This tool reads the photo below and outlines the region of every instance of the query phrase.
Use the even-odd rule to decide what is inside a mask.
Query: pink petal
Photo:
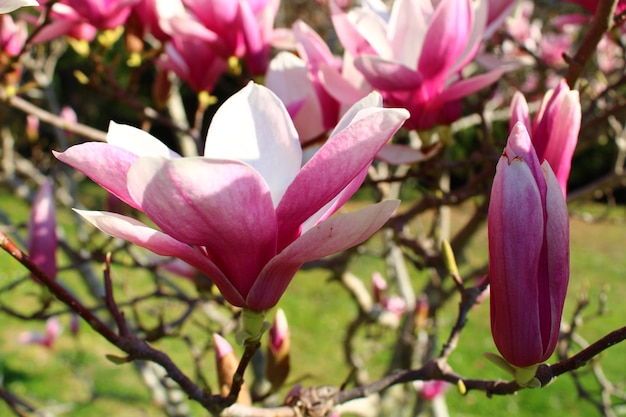
[[[106,141],[110,144],[124,149],[138,156],[161,156],[169,158],[180,157],[180,155],[168,148],[164,143],[145,131],[129,125],[118,124],[111,121],[107,132]]]
[[[353,80],[348,81],[341,73],[334,68],[328,65],[321,65],[320,67],[319,78],[320,82],[329,95],[342,104],[351,104],[356,102],[365,96],[367,93],[356,87],[351,81]]]
[[[447,102],[463,98],[495,82],[502,77],[502,76],[509,68],[498,68],[483,74],[478,75],[455,83],[446,88],[439,96],[438,100],[445,102]]]
[[[386,37],[386,31],[384,21],[372,13],[355,11],[352,12],[352,21],[345,12],[338,7],[332,0],[329,5],[331,12],[331,16],[334,28],[343,47],[353,56],[357,56],[363,53],[379,53],[384,49],[382,45],[388,44]],[[377,52],[366,37],[368,35],[377,46],[379,50]],[[390,56],[390,50],[387,46],[387,56]]]
[[[322,110],[318,101],[315,89],[309,78],[305,63],[297,56],[288,52],[281,52],[270,62],[270,68],[266,76],[265,85],[273,91],[290,110],[290,104],[301,103],[296,114],[289,111],[302,143],[306,143],[322,134],[325,130],[322,121]]]
[[[510,130],[519,121],[525,126],[528,132],[532,131],[531,127],[528,104],[524,96],[520,91],[516,91],[513,97],[511,104],[511,109]]]
[[[422,49],[424,47],[423,43],[429,26],[428,21],[430,17],[427,10],[424,11],[425,3],[431,3],[413,0],[396,0],[393,6],[388,27],[388,38],[391,39],[391,44],[393,51],[393,57],[409,68],[416,69],[418,60]]]
[[[377,92],[373,91],[354,103],[345,113],[339,121],[329,136],[329,138],[346,128],[356,119],[358,114],[363,110],[370,108],[383,108],[383,103],[382,96]]]
[[[80,171],[91,179],[123,201],[133,207],[141,210],[140,205],[134,201],[128,192],[126,181],[127,172],[134,161],[138,158],[137,155],[125,149],[109,144],[94,142],[89,142],[77,145],[68,148],[65,152],[60,153],[53,151],[54,157]]]
[[[132,243],[145,248],[159,255],[170,256],[181,259],[207,274],[228,301],[234,305],[243,306],[245,301],[242,296],[221,271],[212,261],[190,246],[174,239],[166,234],[151,228],[134,219],[114,213],[78,210],[74,209],[80,215],[99,229],[108,235],[126,240]]]
[[[455,64],[467,45],[471,22],[471,0],[442,0],[438,5],[433,16],[427,33],[425,37],[418,65],[418,71],[427,79],[439,79],[444,78]]]
[[[211,160],[203,157],[172,159],[145,157],[138,160],[131,168],[128,175],[128,185],[130,193],[141,205],[142,209],[161,230],[176,239],[187,244],[204,246],[212,259],[241,293],[245,294],[265,263],[274,256],[276,248],[276,219],[268,187],[256,171],[247,165],[238,161]]]
[[[396,144],[386,144],[379,152],[376,157],[378,159],[394,165],[407,164],[411,164],[425,160],[428,157],[423,152],[416,150],[406,145]]]
[[[336,57],[333,55],[325,41],[308,25],[300,20],[298,20],[293,25],[293,32],[297,41],[298,53],[311,69],[311,71],[315,73],[321,64],[336,64]]]
[[[399,62],[386,60],[382,58],[370,55],[362,55],[356,58],[355,63],[356,68],[361,71],[368,82],[375,88],[383,91],[406,90],[411,90],[419,88],[422,84],[425,78],[420,73],[405,66]]]
[[[300,169],[302,159],[300,144],[297,133],[286,109],[278,97],[267,88],[250,82],[245,88],[231,97],[218,109],[209,128],[205,148],[205,156],[211,158],[240,160],[252,166],[265,180],[271,191],[272,200],[277,205],[288,186]]]
[[[367,168],[377,153],[408,117],[408,112],[403,109],[391,109],[370,108],[361,111],[349,126],[332,136],[327,142],[302,169],[287,190],[276,211],[281,238],[292,236],[303,222],[334,198]],[[280,242],[278,247],[282,247],[288,242]]]
[[[511,159],[504,156],[499,160],[492,190],[488,224],[489,238],[491,301],[491,323],[494,340],[501,354],[515,366],[527,366],[537,363],[542,356],[544,351],[540,331],[539,295],[538,276],[538,266],[544,238],[542,200],[535,178],[528,165],[518,158]]]
[[[267,264],[251,289],[246,300],[248,306],[253,309],[266,309],[275,305],[282,295],[293,277],[302,264],[339,252],[363,242],[384,225],[399,205],[399,200],[382,202],[365,208],[356,212],[338,215],[321,223],[301,236]]]
[[[546,223],[546,238],[549,282],[547,291],[550,296],[550,340],[544,340],[545,351],[551,353],[554,349],[558,340],[561,318],[570,275],[569,222],[568,208],[558,180],[547,162],[542,165],[545,175],[547,184],[546,203],[547,218]]]

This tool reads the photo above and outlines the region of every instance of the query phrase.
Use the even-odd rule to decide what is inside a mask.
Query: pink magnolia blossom
[[[521,368],[530,367],[549,359],[558,341],[561,318],[569,277],[569,225],[567,207],[558,182],[547,160],[540,164],[525,126],[519,121],[514,126],[496,169],[488,215],[489,266],[491,316],[491,326],[493,338],[502,357],[510,364]]]
[[[161,68],[172,71],[185,82],[196,92],[211,91],[221,75],[228,69],[228,63],[226,59],[217,54],[213,48],[202,40],[187,36],[175,36],[166,44],[164,57],[157,62]]]
[[[99,29],[112,29],[124,24],[131,11],[131,6],[140,0],[60,0],[59,4],[65,5],[71,8],[87,23]]]
[[[68,5],[59,2],[54,4],[50,13],[51,21],[47,24],[34,36],[33,41],[37,43],[44,43],[63,36],[68,36],[75,39],[83,39],[91,42],[95,37],[98,29],[92,24],[87,22],[75,9]],[[43,7],[49,0],[41,0],[42,6],[39,8],[43,10]],[[42,22],[30,22],[34,24],[39,24]]]
[[[3,55],[14,56],[18,55],[21,51],[28,35],[26,26],[24,21],[19,21],[16,23],[10,15],[2,15],[0,18],[0,57]]]
[[[370,85],[380,91],[388,105],[406,107],[411,113],[411,117],[405,127],[412,129],[427,129],[439,123],[449,123],[461,116],[461,99],[466,96],[496,81],[503,74],[504,68],[495,69],[484,74],[465,79],[460,73],[474,57],[485,33],[487,18],[487,3],[468,0],[444,0],[436,2],[413,0],[396,0],[387,21],[374,11],[368,9],[352,10],[347,14],[337,7],[331,7],[334,25],[338,36],[345,49],[355,58],[355,65]]]
[[[211,278],[229,303],[253,310],[265,310],[276,304],[296,272],[303,263],[346,249],[363,241],[381,227],[397,207],[398,201],[384,201],[356,212],[330,217],[360,186],[376,153],[397,130],[408,116],[404,109],[382,109],[380,96],[371,95],[355,105],[343,118],[324,146],[302,167],[301,147],[294,127],[284,106],[276,96],[264,87],[251,83],[219,107],[209,128],[203,157],[181,158],[147,133],[130,127],[112,124],[107,137],[108,143],[87,143],[74,146],[55,156],[81,171],[122,200],[145,213],[161,230],[156,230],[134,219],[112,213],[78,211],[81,215],[108,234],[128,240],[162,255],[180,258],[202,271]]]
[[[172,28],[176,35],[195,38],[203,41],[215,51],[222,59],[227,60],[232,56],[239,58],[245,58],[248,71],[253,75],[260,75],[265,73],[269,62],[274,20],[281,0],[182,0],[191,13],[190,17],[171,19]]]
[[[557,88],[546,93],[541,103],[540,108],[531,122],[527,103],[523,95],[517,91],[514,96],[511,108],[512,113],[510,122],[511,128],[519,121],[523,123],[530,134],[535,150],[540,161],[547,160],[555,174],[565,197],[567,192],[567,182],[570,173],[572,157],[577,143],[581,122],[581,106],[578,91],[570,89],[565,81],[561,80]]]
[[[299,56],[288,52],[281,52],[271,61],[269,70],[266,77],[266,86],[276,93],[287,106],[293,119],[301,141],[303,145],[315,140],[335,126],[340,118],[340,104],[325,88],[320,79],[322,67],[327,66],[337,68],[341,66],[338,58],[334,56],[327,45],[315,31],[303,22],[298,21],[293,24],[293,31],[296,41],[296,47]],[[365,97],[365,93],[358,98]]]
[[[56,218],[53,186],[51,180],[46,180],[42,185],[34,198],[28,226],[29,233],[27,245],[30,259],[50,278],[55,279],[57,272],[56,251],[58,244],[56,232]]]
[[[19,8],[29,6],[37,6],[38,4],[37,0],[0,0],[0,14],[9,13]]]

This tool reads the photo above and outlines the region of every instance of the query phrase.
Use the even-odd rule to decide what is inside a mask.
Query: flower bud
[[[290,335],[288,325],[284,311],[282,309],[278,309],[272,326],[269,331],[269,342],[267,350],[267,359],[265,373],[266,379],[272,383],[272,391],[279,389],[286,380],[290,370]]]
[[[218,381],[220,388],[220,394],[225,397],[229,394],[232,386],[233,378],[239,365],[239,361],[231,346],[228,341],[218,334],[214,334],[213,337],[215,348],[216,365],[218,373]],[[238,404],[247,405],[251,405],[251,400],[249,392],[245,384],[241,388],[237,401]]]
[[[492,189],[488,218],[490,295],[492,336],[501,356],[513,366],[521,368],[529,367],[547,360],[554,350],[558,339],[562,312],[569,276],[569,225],[567,208],[559,183],[547,161],[540,163],[527,131],[522,123],[517,123],[510,134],[507,145],[498,163]]]

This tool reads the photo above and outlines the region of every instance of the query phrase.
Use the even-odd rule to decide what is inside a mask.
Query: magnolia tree
[[[65,322],[74,334],[87,326],[121,353],[106,355],[115,370],[135,366],[163,413],[172,416],[191,416],[190,402],[214,416],[322,416],[346,414],[369,416],[447,415],[444,393],[451,386],[462,395],[506,396],[530,388],[544,388],[559,375],[570,374],[581,396],[603,415],[615,415],[626,393],[604,376],[597,355],[626,338],[623,326],[589,343],[578,332],[587,297],[574,300],[571,317],[562,317],[571,273],[568,201],[611,194],[622,183],[625,151],[623,117],[625,6],[616,0],[580,1],[540,7],[527,0],[380,0],[311,2],[180,0],[0,0],[0,134],[2,138],[1,176],[3,197],[0,240],[8,266],[22,271],[0,282],[0,311],[7,320],[20,320],[24,330],[45,322],[45,334],[4,332],[3,337],[53,348]],[[345,343],[330,350],[350,371],[313,385],[289,373],[294,363],[321,360],[293,355],[288,317],[279,305],[303,268],[338,283],[359,314],[340,331]],[[500,379],[484,379],[479,371],[459,374],[452,364],[458,345],[474,342],[462,331],[476,304],[489,302],[493,348],[484,355],[501,369]],[[0,396],[14,415],[54,415],[28,394],[0,381]],[[584,167],[600,137],[614,143],[608,173],[595,177]],[[369,339],[387,338],[384,371],[373,378],[364,355],[364,328]],[[179,337],[195,364],[180,364],[181,355],[160,341]],[[22,198],[30,203],[29,221],[20,225],[10,208]],[[490,261],[482,266],[464,264],[469,243]],[[598,388],[586,389],[579,376],[584,365],[595,372]],[[366,255],[384,261],[383,270],[354,268]],[[472,238],[487,226],[488,245]],[[462,207],[465,216],[451,216],[451,207]],[[446,311],[457,319],[437,321]]]

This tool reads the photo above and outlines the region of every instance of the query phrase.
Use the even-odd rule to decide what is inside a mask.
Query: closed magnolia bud
[[[284,311],[281,309],[277,309],[275,319],[273,324],[269,331],[269,342],[267,350],[265,377],[272,385],[272,391],[279,389],[283,384],[287,378],[290,370],[290,337],[288,325]]]
[[[221,336],[215,333],[213,336],[215,346],[216,364],[218,375],[218,381],[220,388],[220,394],[225,397],[229,394],[232,386],[233,377],[235,374],[239,364],[239,360],[233,350],[231,345]],[[243,384],[240,391],[237,401],[238,404],[247,405],[251,405],[251,399],[250,394],[245,384]]]
[[[562,313],[569,277],[569,225],[567,207],[558,181],[547,162],[540,163],[523,123],[517,123],[510,134],[507,145],[498,163],[492,189],[488,218],[490,295],[492,335],[499,352],[508,363],[519,368],[530,367],[547,360],[554,350],[558,339]]]

